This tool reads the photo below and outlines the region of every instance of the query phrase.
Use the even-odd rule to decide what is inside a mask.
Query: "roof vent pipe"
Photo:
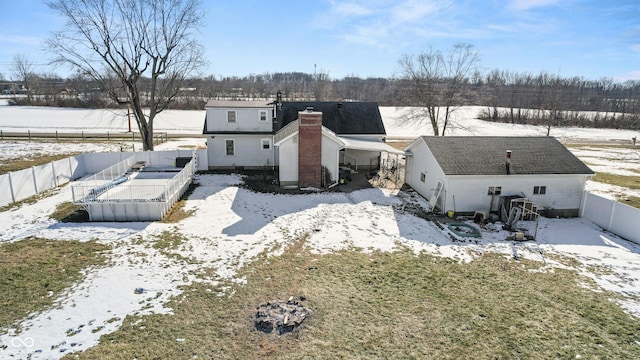
[[[511,172],[510,168],[511,162],[511,158],[512,152],[511,150],[507,150],[506,153],[506,164],[505,162],[506,173],[508,176]]]

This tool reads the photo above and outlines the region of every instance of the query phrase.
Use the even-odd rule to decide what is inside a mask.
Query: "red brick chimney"
[[[302,188],[307,187],[312,187],[321,188],[322,173],[321,154],[322,149],[321,145],[322,141],[322,113],[313,111],[312,107],[306,110],[298,113],[299,124],[298,155],[298,186]]]

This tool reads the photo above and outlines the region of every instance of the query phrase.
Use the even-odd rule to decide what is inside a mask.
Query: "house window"
[[[267,111],[260,111],[260,121],[267,121]]]
[[[235,155],[235,141],[233,140],[225,140],[226,154],[227,156],[231,156]]]
[[[534,186],[533,193],[535,195],[542,195],[546,194],[546,186]]]
[[[423,172],[421,172],[420,175],[420,181],[424,183],[426,179],[426,174]]]
[[[261,139],[261,148],[264,150],[270,150],[271,148],[271,140],[269,139]]]
[[[488,190],[488,195],[500,195],[501,193],[501,187],[497,186],[499,187],[489,187]]]
[[[228,111],[227,112],[227,119],[228,123],[236,123],[237,118],[237,114],[236,111],[232,110]]]

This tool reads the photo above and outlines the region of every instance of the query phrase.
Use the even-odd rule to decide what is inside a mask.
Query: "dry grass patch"
[[[611,148],[620,149],[628,149],[637,150],[638,147],[631,144],[607,144],[587,143],[568,143],[564,144],[567,148],[588,148],[607,149]]]
[[[640,209],[640,197],[633,196],[629,196],[627,195],[617,200],[621,203]]]
[[[621,175],[603,172],[598,172],[592,179],[592,180],[612,185],[634,189],[640,189],[640,177],[634,176]]]
[[[4,206],[0,207],[0,212],[7,211],[14,209],[19,208],[25,205],[29,205],[37,203],[38,201],[49,197],[55,195],[59,192],[59,187],[57,188],[50,189],[35,195],[29,197],[19,201],[8,204]],[[67,184],[60,186],[61,187]]]
[[[31,158],[25,159],[11,159],[7,161],[0,162],[0,175],[5,174],[9,172],[21,170],[26,169],[31,167],[46,164],[55,161],[67,158],[73,156],[81,154],[83,152],[68,152],[70,153],[52,155],[48,154],[33,154]]]
[[[640,189],[640,176],[628,176],[609,173],[597,173],[592,180],[607,184],[623,187],[636,190]],[[624,204],[637,208],[640,208],[640,197],[633,196],[629,195],[620,195],[617,201]]]
[[[31,238],[15,242],[0,245],[0,328],[5,328],[34,312],[43,310],[52,305],[54,300],[60,296],[64,290],[83,277],[82,270],[90,266],[103,264],[105,260],[103,253],[109,248],[93,241],[89,242],[65,241]]]
[[[50,215],[50,218],[62,222],[89,222],[89,215],[87,211],[83,207],[79,205],[75,205],[71,202],[64,202],[58,204],[55,211]]]
[[[188,217],[192,216],[195,212],[195,210],[184,211],[184,208],[186,201],[193,192],[199,185],[198,183],[192,182],[187,189],[183,195],[180,200],[175,203],[162,220],[161,222],[166,223],[176,223]]]
[[[86,359],[176,358],[256,359],[266,357],[277,359],[406,359],[519,358],[526,359],[577,358],[640,358],[640,323],[625,313],[611,300],[612,294],[587,290],[577,283],[586,281],[573,271],[536,272],[542,263],[527,261],[517,262],[499,255],[486,255],[468,264],[424,254],[417,256],[409,251],[366,254],[356,250],[342,251],[323,256],[309,253],[301,240],[277,257],[263,257],[246,266],[239,275],[247,279],[246,285],[195,283],[185,288],[184,294],[170,302],[175,315],[129,316],[119,331],[103,336],[99,345],[78,355]],[[280,336],[262,333],[254,328],[253,319],[258,303],[286,298],[303,298],[303,306],[313,309],[313,315],[291,334]]]

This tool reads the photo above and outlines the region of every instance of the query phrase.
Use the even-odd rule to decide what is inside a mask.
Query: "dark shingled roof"
[[[282,102],[280,110],[277,112],[276,119],[274,123],[274,132],[276,132],[298,118],[298,112],[303,111],[308,107],[312,107],[314,111],[322,112],[323,125],[330,130],[339,135],[345,135],[372,134],[385,135],[386,133],[382,119],[379,110],[378,104],[374,102],[319,102],[311,101],[309,102]]]
[[[512,150],[510,170],[512,175],[533,174],[595,174],[592,170],[583,163],[554,137],[475,137],[453,136],[438,137],[432,136],[421,136],[440,165],[446,175],[505,175],[506,151]]]

